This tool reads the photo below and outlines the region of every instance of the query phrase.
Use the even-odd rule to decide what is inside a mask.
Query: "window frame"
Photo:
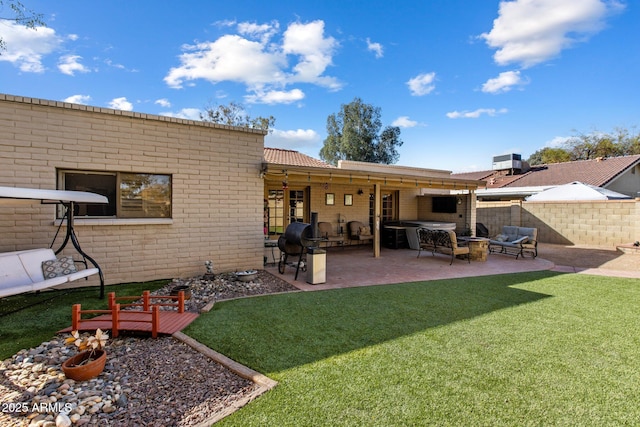
[[[115,187],[113,190],[113,200],[109,199],[109,205],[115,208],[115,215],[74,215],[74,218],[81,223],[112,223],[117,222],[118,224],[129,223],[133,223],[137,224],[146,222],[155,223],[159,222],[164,223],[172,223],[173,217],[173,174],[138,172],[108,171],[96,171],[80,169],[65,169],[57,169],[57,188],[63,190],[67,189],[66,184],[66,176],[69,174],[84,174],[94,176],[98,176],[102,175],[115,177]],[[123,213],[123,200],[122,191],[123,175],[137,175],[158,176],[168,180],[168,187],[169,193],[168,202],[169,204],[167,216],[131,216]],[[57,210],[56,217],[58,219],[63,218],[64,214],[62,207]],[[93,190],[79,190],[82,191],[89,191],[103,194],[98,191]],[[84,204],[78,204],[81,209]]]

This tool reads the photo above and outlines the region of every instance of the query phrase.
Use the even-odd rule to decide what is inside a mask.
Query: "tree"
[[[24,25],[25,26],[30,29],[37,30],[37,26],[46,26],[42,19],[43,19],[42,14],[37,14],[31,10],[26,8],[19,0],[10,0],[6,2],[11,10],[14,17],[0,16],[0,21],[9,21]],[[0,35],[0,56],[5,49],[6,51],[6,43]],[[5,3],[5,0],[0,0],[0,12]]]
[[[544,148],[535,152],[527,161],[531,165],[555,163],[582,160],[591,160],[602,157],[613,157],[640,154],[640,133],[636,132],[632,132],[624,128],[617,128],[611,133],[607,133],[596,131],[589,133],[579,133],[568,139],[561,148]]]
[[[267,118],[260,116],[252,119],[246,112],[242,104],[232,101],[227,105],[209,106],[205,107],[205,112],[200,114],[201,120],[219,124],[271,131],[275,123],[275,119],[272,115]]]
[[[339,160],[350,160],[386,164],[391,164],[397,162],[399,157],[397,150],[404,143],[400,139],[400,127],[387,126],[380,134],[381,125],[381,109],[362,102],[357,96],[351,103],[342,105],[339,114],[331,114],[327,119],[327,131],[328,135],[320,152],[320,158],[336,166]]]
[[[559,163],[563,162],[567,162],[571,160],[570,153],[564,149],[558,148],[545,147],[531,155],[527,161],[531,166],[543,164]]]

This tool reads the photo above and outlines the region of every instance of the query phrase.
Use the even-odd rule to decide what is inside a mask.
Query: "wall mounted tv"
[[[454,196],[436,196],[432,198],[432,213],[457,213],[457,198]]]

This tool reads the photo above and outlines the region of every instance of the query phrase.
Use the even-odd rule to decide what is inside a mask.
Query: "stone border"
[[[241,377],[249,380],[256,384],[259,388],[244,397],[238,401],[234,402],[231,406],[216,414],[196,426],[201,427],[209,426],[218,421],[233,413],[261,395],[277,386],[278,382],[271,379],[266,376],[243,365],[219,353],[200,343],[182,332],[175,332],[172,337],[188,345],[197,351]]]

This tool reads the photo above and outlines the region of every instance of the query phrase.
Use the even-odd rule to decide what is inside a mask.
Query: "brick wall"
[[[456,232],[459,233],[464,232],[469,227],[471,215],[468,197],[464,195],[460,196],[461,204],[456,206],[457,213],[436,213],[432,212],[432,195],[423,195],[417,197],[418,201],[418,212],[417,219],[425,221],[434,221],[454,223],[456,224]]]
[[[258,177],[263,155],[264,133],[213,124],[28,98],[0,95],[0,185],[49,189],[56,189],[56,170],[63,169],[171,174],[173,185],[173,219],[162,223],[111,220],[100,223],[78,220],[75,227],[82,248],[101,265],[108,284],[187,276],[205,273],[204,261],[213,260],[215,272],[262,267],[263,257],[263,181]],[[54,206],[34,204],[15,207],[0,206],[0,252],[49,246],[56,231]],[[54,249],[62,242],[59,236]]]
[[[640,200],[612,200],[610,201],[600,201],[532,202],[478,202],[477,216],[479,221],[489,228],[490,236],[499,234],[502,225],[516,225],[538,228],[538,238],[540,242],[558,244],[609,247],[640,240]]]

